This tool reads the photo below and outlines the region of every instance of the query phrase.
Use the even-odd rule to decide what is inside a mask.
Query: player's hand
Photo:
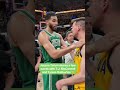
[[[57,90],[62,90],[63,85],[62,84],[61,80],[60,80],[56,82],[56,86]]]
[[[35,72],[38,72],[39,68],[39,64],[36,64],[35,67]]]
[[[85,43],[85,40],[79,40],[76,44],[75,42],[75,47],[78,48],[82,47]]]
[[[35,72],[38,72],[40,63],[37,63],[35,66]],[[38,60],[42,61],[41,60],[41,56],[42,56],[40,53],[40,57],[39,55]]]

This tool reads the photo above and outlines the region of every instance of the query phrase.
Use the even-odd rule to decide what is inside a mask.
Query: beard
[[[51,23],[49,26],[51,30],[56,31],[57,30],[57,26],[53,26]]]

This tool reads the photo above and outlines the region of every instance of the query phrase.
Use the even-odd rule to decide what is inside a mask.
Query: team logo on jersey
[[[75,56],[79,57],[80,55],[80,49],[78,49],[77,51],[76,49],[76,53]]]
[[[60,46],[60,40],[58,39],[52,39],[54,40],[50,40],[52,41],[52,45],[55,47]]]

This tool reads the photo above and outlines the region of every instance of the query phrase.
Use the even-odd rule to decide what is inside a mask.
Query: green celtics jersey
[[[49,36],[49,40],[54,47],[56,49],[60,49],[61,48],[61,44],[60,37],[56,32],[54,32],[51,34],[47,31],[45,31],[48,36]],[[57,59],[53,59],[47,52],[42,45],[41,48],[43,57],[44,61],[43,59],[44,63],[62,63],[62,57]]]

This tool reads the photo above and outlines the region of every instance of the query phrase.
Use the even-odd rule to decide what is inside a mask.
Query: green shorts
[[[56,82],[61,79],[63,79],[63,75],[53,75],[49,74],[51,75],[45,74],[41,75],[43,76],[43,80],[44,90],[57,90],[56,86]]]

